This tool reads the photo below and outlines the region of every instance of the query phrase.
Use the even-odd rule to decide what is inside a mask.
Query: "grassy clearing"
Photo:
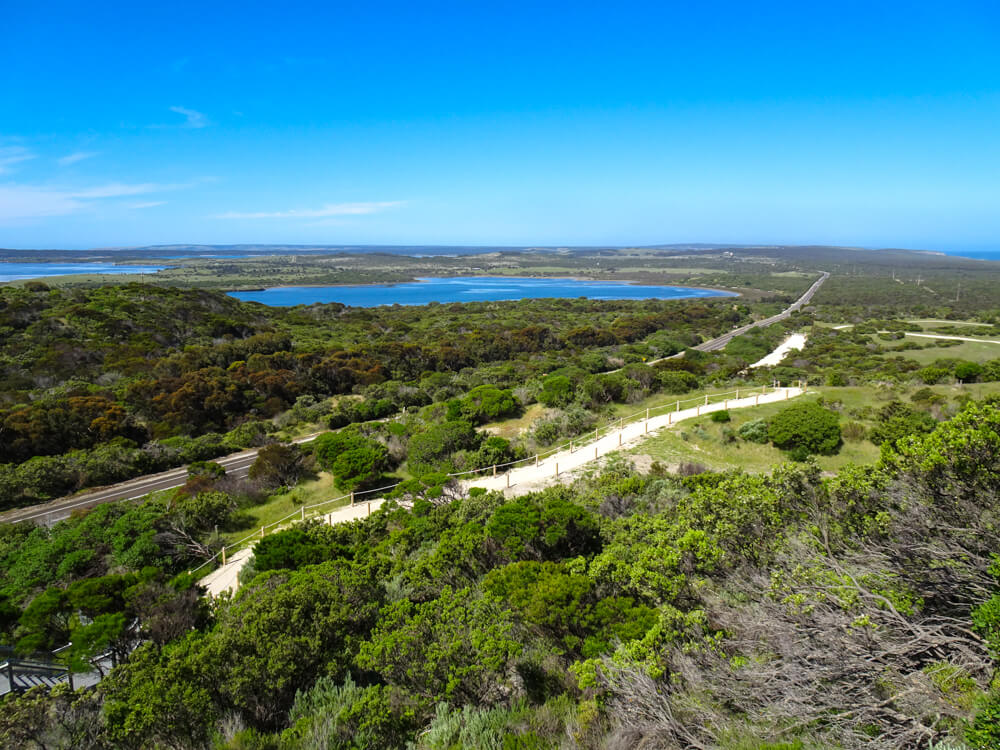
[[[959,342],[957,346],[939,347],[933,345],[923,349],[903,352],[905,356],[923,365],[929,365],[938,359],[951,358],[973,361],[982,362],[1000,357],[1000,344],[996,344],[984,342]],[[908,341],[931,342],[934,340],[908,337]]]
[[[544,417],[552,411],[540,404],[536,403],[529,406],[520,417],[489,423],[481,427],[482,431],[508,439],[513,439],[528,431],[535,421]]]
[[[654,272],[666,275],[692,275],[718,273],[720,269],[716,269],[701,267],[666,267],[659,269],[653,269],[648,267],[638,266],[626,266],[618,269],[619,273],[633,273],[637,272],[648,273]]]
[[[751,473],[765,473],[787,460],[785,453],[768,444],[751,443],[738,438],[733,442],[727,442],[723,432],[725,428],[736,431],[745,422],[773,416],[786,407],[783,402],[731,411],[732,421],[727,424],[714,423],[708,417],[688,420],[641,443],[628,453],[635,455],[645,454],[665,465],[672,466],[685,462],[701,464],[713,470],[728,470],[737,469]],[[833,456],[818,456],[817,462],[823,471],[834,472],[848,463],[869,463],[878,459],[879,449],[867,440],[858,443],[845,442],[839,453]]]
[[[222,535],[230,543],[243,538],[255,529],[271,524],[301,509],[302,505],[311,505],[345,494],[335,487],[333,476],[326,472],[320,472],[315,478],[305,480],[292,489],[275,494],[262,504],[248,508],[241,514],[245,521],[237,531],[230,532]],[[323,509],[325,510],[348,504],[349,499],[336,503],[331,503]]]
[[[770,445],[755,444],[739,439],[734,442],[726,442],[723,431],[726,427],[735,431],[746,422],[761,418],[768,419],[786,406],[783,402],[731,411],[732,422],[718,425],[707,418],[687,420],[669,430],[663,430],[627,452],[633,456],[645,455],[668,466],[675,466],[683,462],[697,463],[716,470],[738,469],[752,473],[765,473],[787,460],[784,453]],[[810,398],[822,397],[828,405],[835,406],[841,415],[841,422],[856,421],[872,424],[856,415],[869,407],[877,409],[894,399],[907,401],[918,387],[841,387],[810,388]],[[872,463],[879,458],[880,449],[869,441],[845,441],[839,453],[832,456],[820,456],[815,459],[823,471],[834,472],[849,463]],[[943,396],[951,403],[967,395],[977,399],[1000,392],[1000,383],[985,383],[965,386],[949,385],[932,386],[931,390]]]
[[[981,328],[985,331],[992,327],[977,321],[964,321],[936,319],[911,319],[906,322],[917,324],[925,330],[932,330],[944,326],[962,326],[977,327]]]

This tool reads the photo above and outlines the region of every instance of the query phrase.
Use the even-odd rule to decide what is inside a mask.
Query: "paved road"
[[[73,510],[93,507],[102,503],[132,499],[157,491],[174,488],[183,485],[187,478],[186,466],[159,474],[142,477],[99,490],[84,493],[43,504],[10,511],[0,514],[0,523],[15,523],[27,521],[48,525],[69,517]],[[787,318],[810,301],[823,282],[829,277],[829,273],[823,272],[820,278],[794,303],[781,313],[766,319],[752,323],[694,347],[702,351],[715,351],[724,347],[735,337],[757,327],[764,327]],[[227,474],[237,477],[246,476],[250,466],[256,458],[257,450],[253,449],[214,460],[226,468]],[[294,443],[303,443],[315,439],[318,434],[296,439]]]
[[[0,523],[15,523],[30,521],[40,524],[50,525],[69,517],[74,510],[93,507],[103,503],[133,499],[158,491],[179,487],[187,481],[187,466],[142,477],[105,488],[55,500],[48,503],[10,511],[0,514]],[[246,477],[252,464],[256,460],[258,448],[245,451],[213,460],[225,467],[227,475],[239,478]],[[309,435],[292,441],[300,444],[313,440],[318,435]]]
[[[795,302],[782,312],[768,318],[741,327],[721,336],[693,347],[697,350],[707,352],[721,350],[734,338],[745,333],[754,328],[765,327],[788,318],[792,313],[797,311],[810,302],[818,289],[829,277],[829,273],[823,272],[820,278],[810,286],[808,290]]]

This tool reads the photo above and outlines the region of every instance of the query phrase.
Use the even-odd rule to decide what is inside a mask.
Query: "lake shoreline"
[[[290,307],[336,303],[351,307],[374,307],[398,305],[420,306],[435,303],[441,304],[510,301],[529,299],[543,299],[644,300],[703,299],[741,296],[739,292],[700,286],[660,284],[620,279],[597,279],[578,276],[543,277],[539,276],[456,275],[452,276],[416,277],[413,281],[363,284],[291,284],[227,290],[227,294],[243,301],[281,307]]]
[[[491,279],[549,281],[600,282],[618,283],[633,286],[651,286],[655,287],[674,286],[678,288],[701,290],[714,292],[721,296],[739,297],[744,295],[731,289],[691,284],[675,285],[651,279],[623,279],[594,276],[515,276],[499,275],[469,276],[457,274],[453,276],[425,277],[417,277],[404,281],[356,283],[303,283],[245,287],[219,288],[218,290],[226,293],[239,292],[258,292],[270,290],[297,288],[386,287],[425,282],[430,278],[453,279],[485,278]]]

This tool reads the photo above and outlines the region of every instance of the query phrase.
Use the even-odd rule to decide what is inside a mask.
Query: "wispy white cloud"
[[[71,197],[83,199],[95,199],[123,197],[178,189],[185,186],[177,185],[150,183],[128,184],[116,182],[70,192]]]
[[[57,158],[57,163],[62,166],[68,166],[93,157],[97,155],[97,152],[74,152],[58,159]]]
[[[0,185],[0,222],[7,222],[66,215],[83,212],[103,200],[185,189],[202,182],[198,181],[176,184],[154,183],[141,183],[135,184],[113,183],[78,189],[18,184]],[[134,208],[149,208],[160,205],[165,201],[149,201],[130,205]]]
[[[403,205],[405,201],[382,201],[380,202],[358,202],[334,204],[328,204],[318,209],[294,209],[282,211],[266,212],[228,212],[210,217],[221,219],[299,219],[372,214]]]
[[[83,204],[69,193],[30,186],[10,185],[0,185],[0,222],[56,216],[74,213],[82,208]]]
[[[36,154],[27,148],[20,146],[8,146],[6,147],[0,147],[0,175],[13,171],[10,166],[18,163],[36,158]]]
[[[193,128],[204,128],[210,124],[206,116],[202,113],[198,111],[180,106],[171,106],[169,111],[182,115],[186,118],[186,122],[182,127]]]

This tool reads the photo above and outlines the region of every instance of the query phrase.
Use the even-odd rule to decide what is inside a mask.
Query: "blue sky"
[[[411,3],[29,3],[0,1],[0,247],[63,248],[176,243],[303,243],[580,245],[679,242],[820,243],[961,250],[1000,248],[1000,7],[996,2]]]

